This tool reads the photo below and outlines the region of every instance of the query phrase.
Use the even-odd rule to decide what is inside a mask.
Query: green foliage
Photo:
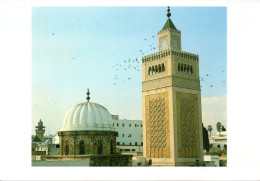
[[[212,155],[217,155],[221,156],[222,155],[226,155],[227,153],[227,151],[220,148],[212,148],[209,150],[209,154]]]
[[[207,130],[203,125],[202,123],[203,133],[203,149],[204,149],[208,152],[210,148],[209,140],[208,135],[208,131]]]
[[[213,128],[211,125],[207,125],[209,126],[207,127],[209,132],[210,132],[210,136],[211,134],[211,130],[212,132]]]
[[[222,124],[222,131],[226,131],[226,129]]]
[[[221,123],[219,121],[216,125],[217,131],[220,132],[222,127]]]

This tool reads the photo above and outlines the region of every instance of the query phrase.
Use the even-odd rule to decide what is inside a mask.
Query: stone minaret
[[[38,126],[36,126],[36,131],[35,129],[36,133],[36,137],[37,136],[41,139],[42,143],[44,140],[45,126],[43,126],[43,121],[42,123],[41,118],[39,122],[38,121]]]
[[[158,32],[158,46],[159,52],[142,57],[142,89],[143,129],[143,152],[145,157],[151,159],[154,165],[171,165],[175,166],[190,165],[194,165],[196,160],[203,161],[201,106],[201,94],[199,76],[199,57],[197,55],[181,51],[181,32],[177,30],[170,18],[171,14],[168,6],[167,20],[162,30]]]

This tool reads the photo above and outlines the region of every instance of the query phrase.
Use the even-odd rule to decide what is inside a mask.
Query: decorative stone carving
[[[169,128],[169,121],[168,116],[169,112],[168,107],[168,93],[166,92],[164,93],[163,93],[152,95],[146,97],[146,107],[148,108],[146,111],[146,123],[148,130],[147,128],[146,135],[146,139],[148,154],[149,158],[168,158],[170,157]]]
[[[200,157],[200,150],[199,127],[198,102],[198,95],[196,94],[186,93],[180,92],[176,92],[177,106],[177,128],[178,150],[178,157],[181,158],[196,158]]]

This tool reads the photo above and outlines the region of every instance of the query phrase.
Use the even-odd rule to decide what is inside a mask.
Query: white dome
[[[112,117],[108,110],[104,107],[96,103],[88,102],[88,101],[76,105],[70,108],[65,115],[63,120],[63,124],[60,130],[61,131],[75,131],[92,130],[113,131],[114,131],[114,128],[112,124]]]

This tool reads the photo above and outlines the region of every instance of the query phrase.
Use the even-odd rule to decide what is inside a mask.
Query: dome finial
[[[88,91],[86,94],[87,94],[87,98],[86,98],[89,103],[90,98],[89,95],[90,95],[89,88]]]
[[[168,5],[167,13],[168,11],[167,16],[169,19],[171,15],[170,11],[170,7]]]

